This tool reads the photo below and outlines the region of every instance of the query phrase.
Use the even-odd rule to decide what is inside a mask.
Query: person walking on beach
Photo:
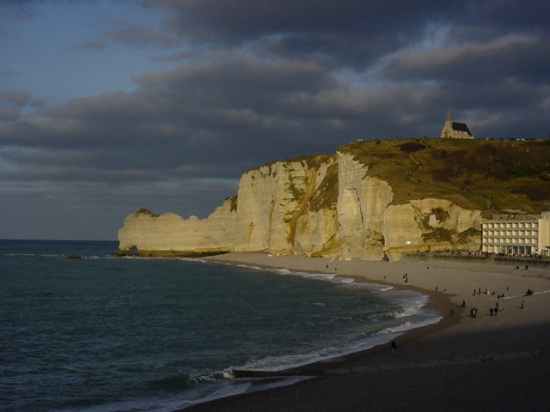
[[[395,340],[392,340],[391,343],[392,354],[393,353],[394,355],[397,348],[397,345]]]

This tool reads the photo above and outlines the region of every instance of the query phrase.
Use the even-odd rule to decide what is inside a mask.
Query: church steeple
[[[469,139],[473,139],[474,137],[466,124],[464,123],[453,122],[452,120],[450,108],[449,107],[447,114],[445,123],[440,136],[442,138],[452,138]]]

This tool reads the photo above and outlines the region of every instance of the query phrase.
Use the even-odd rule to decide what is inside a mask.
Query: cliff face
[[[140,209],[126,217],[123,227],[118,231],[119,247],[119,252],[131,252],[135,247],[140,255],[173,256],[222,253],[232,250],[231,244],[235,243],[237,236],[236,214],[232,205],[232,199],[228,199],[206,219],[201,220],[194,216],[184,219],[173,213],[168,213],[161,215],[156,215],[145,209]]]
[[[264,166],[245,173],[240,181],[238,193],[237,223],[239,236],[234,250],[243,251],[267,250],[273,253],[286,253],[294,251],[294,246],[298,247],[301,253],[311,254],[324,250],[327,240],[326,235],[333,230],[334,217],[325,223],[323,218],[327,209],[320,212],[310,210],[310,202],[327,176],[327,172],[335,163],[334,156],[318,156],[307,160],[283,162],[277,162],[269,166]],[[334,213],[328,213],[332,217]],[[316,238],[312,243],[312,237]]]
[[[369,175],[369,167],[361,163],[351,153],[339,152],[335,155],[315,156],[302,159],[275,162],[246,172],[240,180],[237,198],[228,199],[207,218],[200,220],[195,217],[184,219],[172,213],[157,216],[142,208],[126,218],[123,227],[119,230],[120,252],[124,253],[136,248],[141,255],[176,255],[217,253],[233,251],[265,251],[278,254],[285,253],[304,254],[310,256],[330,256],[342,259],[358,258],[378,261],[385,257],[396,261],[405,251],[453,249],[478,250],[480,242],[479,232],[481,211],[464,209],[447,200],[434,198],[414,199],[406,203],[392,204],[394,193],[389,183],[381,177]]]

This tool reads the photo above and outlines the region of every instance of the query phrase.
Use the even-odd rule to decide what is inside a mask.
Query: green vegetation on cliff
[[[351,154],[359,162],[368,167],[368,175],[388,182],[394,191],[393,204],[402,204],[414,199],[436,198],[446,199],[463,208],[481,210],[487,214],[505,212],[537,214],[541,211],[550,209],[550,141],[536,141],[421,138],[417,139],[392,139],[368,141],[356,141],[339,147],[338,152]],[[338,194],[338,163],[329,167],[327,174],[309,201],[309,210],[335,208]],[[269,167],[269,174],[275,174],[271,169],[275,163],[301,162],[310,169],[319,167],[321,163],[333,160],[335,155],[312,155],[275,161],[251,170]],[[305,195],[296,186],[293,191],[295,197],[300,200]]]
[[[310,200],[309,205],[309,210],[313,211],[317,211],[320,209],[335,209],[338,196],[338,164],[334,163],[327,169],[327,173],[323,180]]]
[[[550,208],[550,141],[524,141],[421,138],[423,139],[405,139],[365,141],[358,141],[339,147],[338,152],[352,154],[356,160],[369,167],[368,175],[387,181],[391,185],[395,194],[394,203],[405,203],[412,199],[421,199],[430,197],[447,199],[462,207],[493,212],[509,211],[529,213],[537,213]]]

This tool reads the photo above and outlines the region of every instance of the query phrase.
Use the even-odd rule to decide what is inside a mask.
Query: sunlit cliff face
[[[318,156],[314,159],[280,161],[248,171],[241,178],[235,208],[235,199],[228,199],[206,219],[189,218],[185,219],[171,213],[158,216],[142,209],[128,216],[119,232],[120,251],[124,252],[135,246],[142,255],[178,255],[220,253],[232,251],[263,251],[279,254],[292,253],[310,256],[330,256],[342,259],[399,259],[403,252],[445,249],[477,250],[479,246],[478,228],[481,211],[464,209],[447,200],[434,198],[416,199],[397,205],[392,203],[394,193],[390,184],[383,179],[369,175],[369,167],[360,162],[350,153],[339,152],[335,155]]]

